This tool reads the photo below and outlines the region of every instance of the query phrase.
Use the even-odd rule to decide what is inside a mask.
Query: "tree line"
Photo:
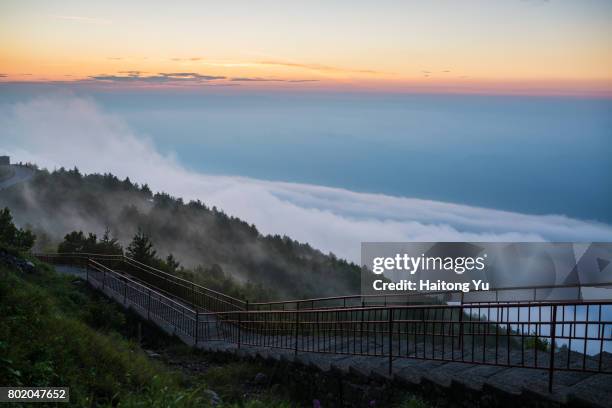
[[[35,251],[55,251],[61,243],[64,249],[85,248],[112,253],[120,249],[128,251],[136,236],[143,241],[143,233],[152,244],[153,253],[144,252],[138,255],[148,258],[148,263],[165,270],[187,271],[199,279],[210,279],[222,286],[233,282],[232,287],[265,288],[265,293],[275,298],[298,298],[358,293],[360,286],[360,267],[286,236],[261,234],[255,225],[227,214],[215,206],[209,206],[200,200],[184,201],[165,192],[153,192],[147,184],[134,183],[129,178],[121,179],[111,174],[83,174],[77,169],[60,168],[54,171],[38,170],[29,182],[16,185],[4,191],[0,199],[0,206],[10,207],[18,223],[29,227],[37,236]]]

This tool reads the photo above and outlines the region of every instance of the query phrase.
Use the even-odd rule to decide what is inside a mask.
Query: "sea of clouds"
[[[127,177],[139,183],[148,183],[154,191],[164,191],[187,200],[196,199],[255,224],[264,234],[284,234],[320,249],[354,261],[359,261],[361,241],[567,241],[577,242],[612,241],[612,225],[574,219],[561,215],[531,215],[428,200],[363,193],[314,185],[267,181],[241,177],[202,174],[186,169],[176,156],[162,154],[148,137],[132,130],[120,116],[106,112],[91,99],[69,95],[34,98],[26,102],[0,105],[0,151],[11,155],[14,161],[28,161],[50,169],[62,166],[69,168],[76,166],[83,172],[110,172],[122,178]]]

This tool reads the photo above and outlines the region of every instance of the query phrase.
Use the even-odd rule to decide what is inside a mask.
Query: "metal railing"
[[[408,358],[543,369],[569,371],[612,372],[612,354],[605,354],[612,352],[612,302],[577,303],[543,303],[528,305],[520,303],[479,306],[473,305],[423,305],[305,310],[228,312],[220,314],[226,322],[234,324],[235,329],[224,340],[239,344],[293,349],[297,352],[312,352],[387,357],[391,373],[393,358]]]
[[[441,291],[415,292],[392,294],[367,294],[288,300],[264,302],[249,302],[249,308],[253,310],[294,310],[340,308],[349,308],[371,306],[377,306],[384,307],[396,305],[435,304],[480,304],[509,302],[514,303],[520,302],[531,304],[541,302],[557,301],[561,302],[565,299],[583,299],[583,292],[592,289],[609,289],[612,296],[612,282],[603,283],[524,286],[493,288],[487,291],[472,292],[454,291]],[[604,300],[610,297],[606,296]]]
[[[277,348],[300,352],[380,357],[388,360],[388,371],[392,373],[394,360],[404,358],[539,369],[548,370],[549,390],[552,391],[554,372],[573,371],[612,374],[612,301],[513,301],[505,300],[451,304],[399,304],[356,306],[347,303],[337,307],[311,307],[322,299],[353,299],[358,297],[321,298],[297,301],[296,305],[311,301],[310,307],[264,310],[259,303],[252,308],[225,299],[220,303],[210,303],[218,293],[205,290],[180,292],[175,286],[190,288],[181,277],[177,281],[167,278],[166,273],[125,258],[93,255],[85,261],[87,281],[129,307],[137,308],[150,319],[166,325],[195,345],[203,341],[223,341],[239,347],[248,346]],[[203,302],[212,309],[198,306],[194,292],[210,298]],[[38,256],[41,260],[62,261],[66,258]],[[84,258],[81,254],[74,262],[82,264]],[[150,276],[156,276],[169,280],[156,281]],[[120,266],[122,270],[114,270],[110,265]]]
[[[90,260],[86,266],[86,280],[97,288],[104,292],[111,292],[115,294],[115,299],[126,305],[145,311],[147,319],[156,318],[161,320],[189,337],[196,338],[197,316],[198,312],[182,303],[146,286],[138,281],[116,272],[94,260]]]
[[[214,312],[219,311],[244,310],[247,306],[246,302],[206,287],[194,283],[190,281],[152,267],[128,257],[124,257],[120,270],[163,290],[168,293],[185,301],[200,310],[210,311]]]
[[[60,253],[56,254],[34,254],[39,260],[49,263],[86,268],[89,261],[95,261],[99,264],[131,277],[157,289],[168,296],[180,299],[195,309],[214,312],[221,311],[244,310],[247,306],[247,302],[197,284],[193,282],[145,264],[124,255],[110,255],[83,253]]]

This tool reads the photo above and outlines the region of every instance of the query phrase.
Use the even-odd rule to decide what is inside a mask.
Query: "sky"
[[[546,94],[612,96],[612,2],[605,0],[519,0],[497,1],[482,0],[392,1],[279,1],[185,1],[169,4],[161,1],[131,2],[109,0],[104,2],[5,0],[0,3],[0,81],[75,81],[93,86],[139,87],[237,87],[241,89],[366,90],[393,92],[440,92]]]
[[[186,199],[200,199],[257,225],[262,232],[283,234],[355,261],[362,241],[612,241],[612,227],[609,222],[612,72],[612,0],[583,0],[279,1],[153,1],[1,0],[0,15],[0,151],[19,161],[30,161],[48,169],[77,166],[85,172],[111,172]],[[365,168],[380,161],[381,174],[356,173],[346,162]],[[277,158],[305,171],[304,175],[284,171]],[[380,180],[406,184],[406,190],[385,187]],[[418,186],[438,184],[444,196]],[[547,200],[561,203],[552,207],[537,198],[549,192]],[[357,185],[355,180],[369,178],[371,186]],[[447,195],[458,188],[464,196]],[[365,154],[372,162],[359,162]]]

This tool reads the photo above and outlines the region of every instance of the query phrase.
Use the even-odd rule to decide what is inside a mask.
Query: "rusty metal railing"
[[[421,305],[303,310],[286,310],[229,312],[221,314],[226,322],[234,325],[221,339],[244,345],[292,349],[296,352],[311,352],[385,357],[389,359],[389,373],[395,358],[408,358],[527,368],[548,369],[551,377],[555,371],[612,372],[612,302],[535,303],[533,304],[513,303],[478,305]]]
[[[487,291],[471,292],[466,293],[461,291],[442,291],[414,292],[394,294],[364,294],[289,300],[262,302],[252,302],[248,305],[250,310],[295,310],[349,308],[371,306],[386,307],[396,305],[439,304],[467,304],[476,305],[480,304],[509,302],[514,303],[521,302],[530,304],[551,301],[561,301],[565,299],[583,299],[583,291],[595,289],[610,289],[610,294],[602,299],[608,299],[612,293],[612,281],[603,283],[571,284],[505,287],[493,288]]]
[[[547,370],[549,377],[549,390],[552,391],[554,373],[562,371],[571,371],[612,374],[612,300],[587,301],[515,301],[505,300],[451,304],[398,304],[355,306],[348,304],[334,307],[258,310],[259,306],[241,308],[228,301],[207,304],[211,309],[192,306],[198,302],[191,291],[181,292],[186,286],[183,279],[175,281],[167,277],[166,273],[128,259],[95,255],[89,258],[81,255],[73,262],[82,264],[85,257],[86,279],[93,285],[128,306],[136,308],[149,318],[170,326],[184,338],[196,345],[204,341],[223,341],[239,347],[252,346],[291,350],[296,354],[301,352],[379,357],[387,360],[389,373],[393,372],[393,361],[402,358],[419,359]],[[66,261],[62,258],[39,256],[40,260]],[[211,297],[210,292],[202,290],[198,294]],[[123,268],[116,271],[110,264]]]
[[[179,299],[194,308],[203,311],[219,312],[223,311],[242,310],[246,309],[247,302],[205,287],[190,281],[145,264],[123,255],[108,255],[84,253],[60,253],[56,254],[34,254],[39,260],[52,264],[65,265],[82,268],[86,268],[89,261],[94,261],[115,271],[127,275],[148,285],[153,287],[168,296]]]

